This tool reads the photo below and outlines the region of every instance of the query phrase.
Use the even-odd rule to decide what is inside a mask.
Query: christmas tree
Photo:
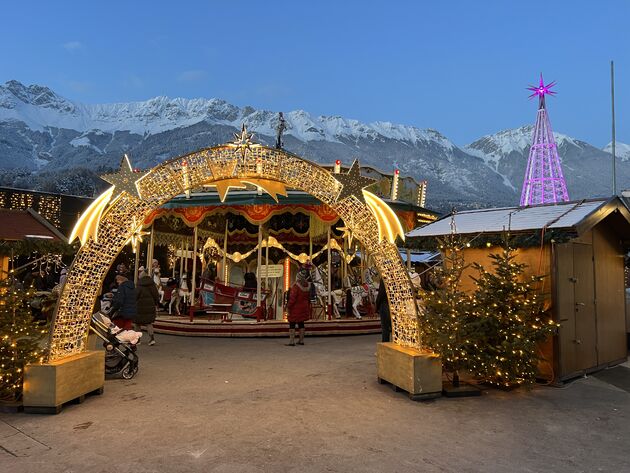
[[[474,346],[473,334],[471,330],[469,312],[472,298],[461,289],[461,282],[462,274],[466,267],[463,252],[465,245],[459,236],[453,232],[445,238],[439,240],[439,247],[443,257],[443,265],[433,268],[432,279],[433,288],[423,294],[425,309],[420,316],[420,324],[424,343],[435,352],[441,354],[444,371],[452,373],[453,386],[459,386],[459,371],[467,368],[469,361],[469,352]]]
[[[44,356],[43,341],[48,331],[46,326],[34,321],[28,302],[34,293],[32,287],[22,291],[15,283],[11,277],[0,281],[0,400],[7,401],[16,401],[20,399],[22,392],[24,368],[28,363],[42,361]]]
[[[472,303],[472,315],[475,319],[470,328],[476,333],[476,348],[471,354],[469,369],[476,375],[487,382],[504,387],[530,383],[535,381],[539,358],[537,345],[552,333],[557,326],[543,311],[541,290],[544,277],[540,276],[524,277],[526,265],[515,261],[515,250],[509,245],[509,238],[506,234],[503,239],[502,249],[498,254],[491,254],[493,272],[488,271],[478,263],[473,265],[480,275],[475,279],[476,285]]]

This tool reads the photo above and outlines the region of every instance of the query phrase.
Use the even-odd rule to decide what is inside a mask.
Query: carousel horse
[[[171,296],[171,300],[169,304],[169,316],[172,312],[172,307],[174,303],[175,306],[175,313],[180,316],[180,304],[188,305],[190,300],[190,292],[188,287],[187,278],[186,274],[184,274],[181,279],[177,288],[174,289]]]
[[[374,283],[373,278],[377,273],[375,268],[368,268],[365,273],[368,277],[365,284],[361,284],[349,277],[346,283],[349,287],[351,298],[351,306],[352,314],[358,319],[362,318],[358,308],[367,297],[368,302],[372,304],[375,299],[378,288]],[[322,273],[327,274],[326,269],[322,268],[314,267],[312,271],[312,278],[317,294],[320,299],[327,300],[328,296],[328,292],[324,283]],[[338,308],[341,304],[344,296],[344,290],[338,289],[331,291],[331,295],[333,302],[333,311],[336,318],[340,318],[340,314]],[[346,308],[346,315],[350,313],[349,308]]]
[[[311,270],[311,275],[312,283],[315,288],[317,298],[322,306],[326,308],[329,293],[326,287],[322,273],[323,270],[315,266],[313,266]],[[338,307],[341,303],[342,300],[341,291],[332,291],[330,295],[333,303],[332,308],[335,318],[341,318]]]

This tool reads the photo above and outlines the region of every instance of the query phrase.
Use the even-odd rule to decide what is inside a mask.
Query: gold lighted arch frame
[[[392,318],[393,342],[405,346],[420,348],[417,311],[411,283],[395,242],[397,236],[404,237],[401,225],[392,209],[374,194],[364,190],[371,180],[360,175],[357,161],[348,174],[335,174],[311,162],[282,150],[265,147],[242,139],[237,142],[201,150],[167,161],[142,174],[134,172],[126,156],[118,173],[103,177],[113,185],[94,202],[81,217],[70,238],[80,238],[82,245],[68,273],[51,327],[49,361],[56,360],[84,351],[93,307],[103,281],[112,263],[127,242],[140,230],[134,222],[143,222],[150,212],[176,196],[204,185],[215,185],[221,196],[245,182],[257,185],[274,196],[286,194],[287,187],[305,191],[331,207],[344,221],[354,237],[362,243],[373,259],[386,284]]]

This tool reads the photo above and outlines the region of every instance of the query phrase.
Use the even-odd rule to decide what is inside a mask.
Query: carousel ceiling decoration
[[[332,239],[318,251],[310,255],[304,253],[296,254],[287,249],[273,236],[269,236],[262,241],[260,246],[264,248],[268,246],[271,248],[276,248],[282,251],[294,260],[302,264],[306,263],[313,260],[325,252],[329,248],[339,252],[343,256],[347,263],[356,257],[356,252],[346,254],[336,240]],[[230,253],[224,251],[222,246],[218,244],[214,238],[209,237],[204,245],[202,249],[202,253],[209,249],[213,251],[221,257],[225,256],[236,264],[246,259],[258,250],[259,245],[255,246],[245,253],[237,252]]]
[[[51,325],[47,361],[53,361],[84,352],[94,303],[112,263],[128,241],[152,213],[166,202],[186,191],[215,183],[225,187],[225,196],[232,185],[240,185],[243,181],[254,182],[260,179],[279,182],[290,189],[301,190],[331,208],[350,228],[355,239],[360,241],[384,280],[388,296],[392,318],[393,342],[403,346],[421,348],[417,306],[411,282],[394,241],[403,231],[394,213],[387,204],[365,189],[372,181],[360,175],[357,161],[348,174],[336,174],[314,163],[282,150],[262,146],[252,142],[244,126],[237,142],[204,149],[165,161],[143,174],[134,173],[127,157],[123,158],[120,171],[104,177],[114,186],[100,196],[80,220],[81,225],[73,235],[82,237],[81,246],[68,273]]]

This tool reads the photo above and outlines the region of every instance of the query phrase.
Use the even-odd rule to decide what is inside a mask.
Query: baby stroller
[[[105,375],[119,375],[125,379],[132,379],[138,371],[139,359],[136,350],[136,345],[138,337],[124,337],[127,332],[134,334],[138,332],[125,331],[121,332],[119,328],[114,325],[108,317],[110,310],[111,299],[108,300],[105,295],[101,304],[101,310],[92,315],[90,328],[97,336],[103,340],[103,345],[105,349]]]

